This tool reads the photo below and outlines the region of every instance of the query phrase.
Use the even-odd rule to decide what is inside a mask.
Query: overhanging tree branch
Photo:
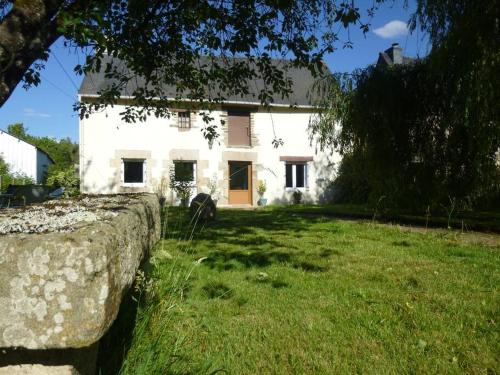
[[[0,24],[0,107],[8,99],[17,85],[29,70],[30,66],[39,59],[46,59],[48,49],[61,35],[57,30],[57,24],[56,14],[65,1],[49,1],[33,0],[22,2],[15,2]],[[28,79],[35,80],[31,83],[37,83],[37,75],[32,73]]]

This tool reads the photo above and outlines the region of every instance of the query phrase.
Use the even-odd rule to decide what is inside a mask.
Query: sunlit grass
[[[496,237],[486,245],[468,235],[453,231],[407,231],[395,226],[337,220],[320,216],[302,215],[300,211],[267,209],[258,211],[219,211],[219,220],[207,226],[189,225],[180,211],[170,212],[167,228],[153,255],[153,264],[149,269],[153,282],[142,298],[132,344],[122,369],[125,374],[211,373],[221,370],[231,374],[356,373],[498,373],[500,348],[499,322],[500,246]]]

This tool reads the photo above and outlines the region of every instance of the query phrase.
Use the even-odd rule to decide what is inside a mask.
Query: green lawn
[[[409,230],[396,226],[334,219],[320,215],[306,215],[299,209],[269,209],[255,211],[220,210],[217,222],[204,227],[197,225],[194,229],[179,217],[184,217],[178,210],[170,211],[164,240],[156,248],[149,272],[152,281],[145,281],[133,339],[122,369],[123,374],[211,373],[248,374],[308,374],[371,373],[375,374],[466,373],[496,374],[500,372],[500,297],[500,244],[498,235],[461,234],[455,231]]]
[[[281,211],[286,211],[291,210],[302,215],[322,215],[331,217],[364,219],[373,220],[374,218],[382,222],[393,222],[402,223],[408,225],[416,225],[426,227],[446,228],[449,226],[453,228],[465,231],[476,230],[500,233],[500,212],[496,211],[465,211],[453,210],[449,216],[448,216],[443,207],[440,212],[421,212],[416,212],[387,208],[382,204],[379,208],[365,204],[331,204],[327,205],[276,206],[270,209]]]

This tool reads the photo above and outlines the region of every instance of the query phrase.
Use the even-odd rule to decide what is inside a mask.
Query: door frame
[[[228,203],[229,205],[246,204],[253,205],[253,180],[252,182],[253,163],[250,161],[230,160],[227,162],[228,174]],[[247,168],[248,190],[231,190],[230,185],[231,180],[230,167],[231,163],[247,163]]]

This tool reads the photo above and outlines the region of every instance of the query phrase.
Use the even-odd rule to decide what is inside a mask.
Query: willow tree
[[[427,58],[406,66],[370,67],[348,76],[338,76],[331,78],[322,103],[325,110],[319,121],[311,124],[311,130],[323,148],[335,148],[345,155],[338,182],[342,186],[347,200],[376,200],[383,196],[395,205],[416,208],[444,205],[457,200],[465,205],[473,206],[498,196],[500,189],[499,157],[500,139],[499,113],[500,93],[498,86],[500,79],[500,25],[498,16],[499,0],[483,3],[472,1],[443,1],[419,0],[416,12],[412,18],[412,28],[420,27],[429,34],[433,49]]]

